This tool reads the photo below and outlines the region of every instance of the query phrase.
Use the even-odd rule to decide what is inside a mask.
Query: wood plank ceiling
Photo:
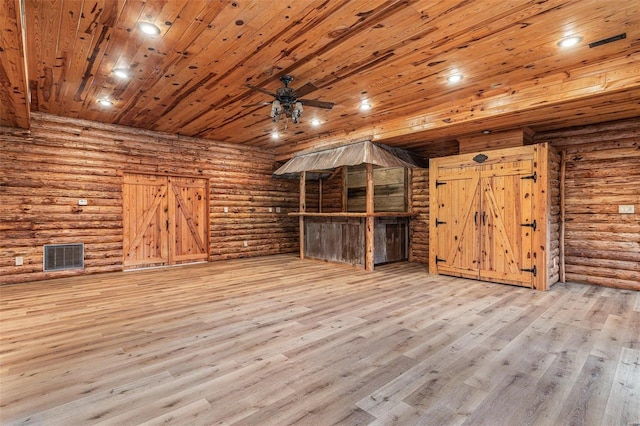
[[[491,129],[495,131],[525,126],[537,131],[640,116],[640,3],[636,0],[457,0],[393,1],[385,0],[225,1],[169,0],[162,1],[102,0],[6,0],[0,2],[0,109],[2,126],[28,127],[30,111],[35,111],[276,149],[282,159],[299,150],[365,138],[410,148]],[[247,83],[274,92],[283,73],[292,75],[294,89],[310,82],[319,88],[304,98],[335,102],[333,110],[306,107],[300,124],[270,121],[270,106],[243,107],[248,104],[272,100],[268,95],[245,87]],[[155,23],[161,34],[147,37],[137,25],[141,21]],[[559,48],[558,41],[569,35],[581,36],[581,41],[572,48]],[[624,33],[626,38],[594,47],[588,44]],[[131,79],[119,79],[111,72],[118,67],[131,71]],[[368,100],[373,108],[365,113],[358,108],[362,100]],[[447,81],[453,73],[464,77],[456,84]],[[109,98],[114,104],[105,108],[96,101]],[[280,140],[271,139],[273,130],[280,130]],[[318,127],[310,124],[314,117],[322,121]]]

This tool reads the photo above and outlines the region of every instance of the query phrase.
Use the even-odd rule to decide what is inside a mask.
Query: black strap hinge
[[[447,182],[439,182],[441,181],[436,180],[435,185],[437,189],[439,186],[447,184]]]
[[[537,227],[537,223],[535,219],[532,223],[521,224],[522,227],[530,227],[535,231]]]
[[[444,221],[440,221],[436,218],[435,222],[435,226],[437,227],[442,224],[446,224],[446,222]]]
[[[537,183],[537,172],[534,172],[533,175],[525,176],[521,178],[523,180],[530,179],[534,181],[534,183]]]
[[[436,264],[440,262],[446,262],[446,260],[444,259],[439,258],[436,254],[435,260]]]
[[[533,268],[529,269],[521,269],[522,272],[528,272],[532,273],[534,277],[537,275],[537,268],[534,264]]]

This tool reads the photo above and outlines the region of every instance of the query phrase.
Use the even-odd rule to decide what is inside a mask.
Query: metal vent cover
[[[66,244],[44,245],[43,264],[44,262],[44,271],[52,271],[74,269],[80,269],[84,268],[84,243],[78,243],[76,244]]]

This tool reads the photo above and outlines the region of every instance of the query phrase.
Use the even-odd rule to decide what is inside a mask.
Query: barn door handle
[[[482,212],[482,224],[485,225],[486,223],[486,212]]]
[[[165,223],[166,225],[166,231],[170,230],[169,229],[169,222],[167,219]]]
[[[474,215],[474,224],[477,225],[477,223],[478,211],[476,211]]]
[[[535,220],[531,223],[529,223],[521,224],[522,227],[530,227],[534,230],[532,231],[536,231],[537,225],[536,220]]]

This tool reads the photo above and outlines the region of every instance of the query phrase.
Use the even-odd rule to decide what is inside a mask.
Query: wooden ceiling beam
[[[379,122],[372,126],[332,134],[326,137],[303,140],[296,143],[282,146],[278,149],[277,160],[285,160],[296,152],[308,149],[347,143],[364,138],[369,138],[373,141],[384,141],[419,134],[423,139],[431,134],[435,137],[442,138],[447,135],[452,139],[467,133],[472,125],[479,122],[483,126],[490,126],[492,122],[500,122],[500,117],[509,117],[508,121],[512,126],[518,123],[512,119],[514,115],[520,115],[525,121],[520,125],[529,125],[548,120],[546,110],[586,99],[593,100],[622,93],[640,93],[640,77],[637,72],[640,62],[640,58],[632,56],[618,58],[604,62],[511,85],[508,87],[459,100],[454,106],[437,105],[430,109],[425,109],[414,115]],[[640,116],[640,104],[636,102],[636,113]]]
[[[0,126],[24,128],[29,128],[30,124],[29,93],[27,69],[25,60],[26,56],[22,19],[23,13],[21,0],[0,0]]]

